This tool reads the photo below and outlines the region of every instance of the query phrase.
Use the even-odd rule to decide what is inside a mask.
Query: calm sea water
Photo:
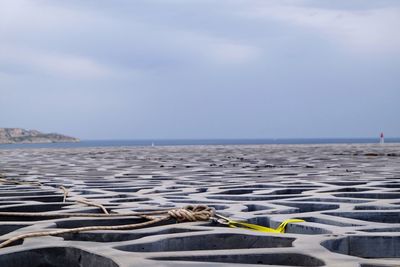
[[[84,140],[78,143],[60,143],[38,144],[0,144],[0,149],[29,148],[67,148],[102,147],[140,146],[151,146],[153,142],[155,146],[168,146],[191,145],[224,145],[269,144],[348,144],[375,143],[379,143],[379,138],[330,138],[322,138],[320,139],[216,139],[192,140],[188,139],[174,140]],[[400,138],[385,138],[385,143],[400,143]]]

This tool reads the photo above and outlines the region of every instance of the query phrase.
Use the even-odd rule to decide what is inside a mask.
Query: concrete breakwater
[[[180,207],[190,204],[204,204],[215,208],[217,212],[230,218],[275,228],[284,220],[292,218],[304,219],[303,223],[289,224],[285,234],[269,234],[234,228],[229,228],[207,222],[182,223],[164,222],[155,226],[137,230],[93,231],[26,239],[0,250],[0,266],[114,266],[230,266],[234,263],[246,265],[299,266],[400,266],[400,144],[364,145],[264,145],[242,146],[197,146],[128,148],[26,149],[0,150],[0,212],[81,213],[102,213],[101,209],[75,202],[80,197],[101,204],[111,213],[139,212]],[[87,226],[122,225],[146,220],[142,218],[121,217],[99,218],[74,217],[68,218],[33,216],[28,217],[0,216],[0,242],[22,233]],[[67,187],[69,194],[66,203],[60,186]]]

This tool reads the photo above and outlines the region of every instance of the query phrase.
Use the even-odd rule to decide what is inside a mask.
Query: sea
[[[0,149],[37,148],[80,148],[103,147],[135,147],[158,146],[177,146],[200,145],[244,145],[267,144],[366,144],[371,143],[369,144],[379,143],[379,138],[295,138],[281,139],[276,139],[179,139],[131,140],[82,140],[81,142],[73,143],[54,143],[32,144],[0,144]],[[400,138],[385,138],[385,143],[400,143]]]

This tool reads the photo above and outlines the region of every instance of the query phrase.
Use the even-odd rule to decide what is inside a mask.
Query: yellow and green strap
[[[228,226],[234,228],[242,228],[255,231],[270,233],[284,233],[286,228],[287,224],[292,223],[305,222],[304,220],[298,219],[289,219],[284,221],[275,229],[258,225],[242,222],[235,221],[227,218],[226,217]]]

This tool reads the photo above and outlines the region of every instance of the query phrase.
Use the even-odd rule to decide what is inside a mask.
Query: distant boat
[[[153,148],[155,145],[153,141],[151,145]]]
[[[384,144],[384,134],[385,133],[381,132],[380,137],[380,144]]]

